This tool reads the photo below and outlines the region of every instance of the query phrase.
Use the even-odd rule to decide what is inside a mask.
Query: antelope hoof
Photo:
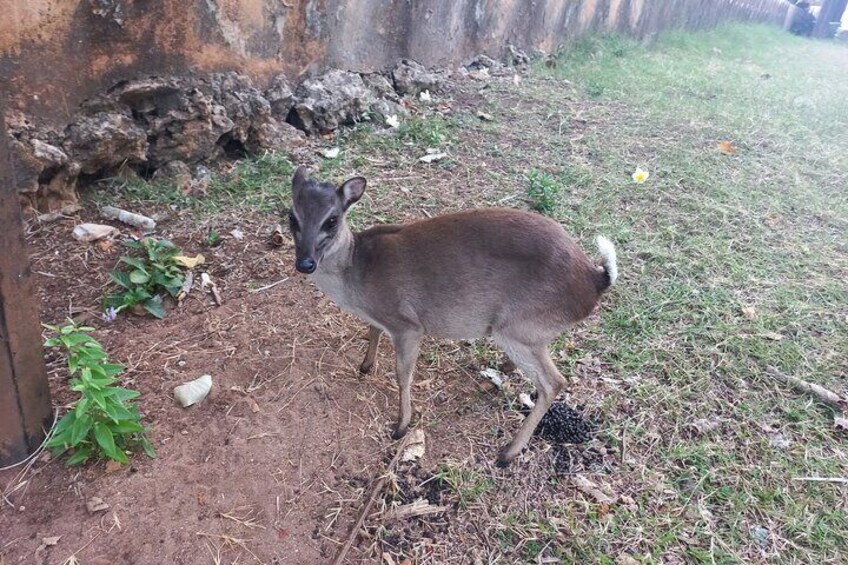
[[[408,430],[408,426],[401,428],[402,427],[397,427],[392,431],[391,435],[391,439],[396,440],[403,438],[406,434]]]
[[[359,370],[360,374],[366,374],[370,373],[373,367],[373,363],[369,363],[364,362],[360,365]]]
[[[505,468],[509,466],[514,461],[518,454],[518,452],[510,455],[509,445],[499,451],[496,461],[496,466],[499,468]]]

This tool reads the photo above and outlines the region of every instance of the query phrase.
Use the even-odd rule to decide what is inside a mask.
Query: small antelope
[[[410,391],[421,340],[424,334],[457,340],[491,337],[536,384],[539,399],[511,442],[499,451],[497,465],[507,466],[526,446],[539,421],[566,384],[550,357],[548,347],[564,330],[590,315],[601,295],[617,278],[616,254],[612,243],[600,235],[597,242],[603,263],[596,266],[556,222],[538,214],[511,209],[489,208],[449,214],[404,225],[380,225],[354,234],[345,222],[346,211],[363,196],[367,179],[355,176],[339,186],[310,179],[306,169],[298,166],[292,181],[293,204],[289,219],[296,247],[296,270],[307,275],[336,305],[369,323],[369,345],[360,369],[364,374],[373,367],[381,333],[389,333],[396,352],[396,375],[400,391],[399,416],[392,437],[397,440],[407,432],[412,414]]]

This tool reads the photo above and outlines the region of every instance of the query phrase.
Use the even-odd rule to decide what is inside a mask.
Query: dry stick
[[[794,481],[821,482],[830,482],[848,485],[848,478],[834,477],[797,477],[791,479]]]
[[[290,277],[285,277],[285,278],[256,289],[249,291],[252,293],[256,293],[268,290],[282,283],[287,281]]]
[[[843,398],[831,391],[819,385],[805,381],[796,377],[788,375],[782,372],[774,366],[767,366],[767,373],[774,378],[783,382],[791,385],[797,389],[811,394],[816,397],[819,401],[829,405],[839,411],[843,411],[848,410],[848,399]]]
[[[388,479],[389,474],[395,466],[403,452],[410,435],[406,435],[400,442],[395,455],[385,471],[376,481],[369,497],[354,526],[351,530],[346,541],[333,562],[333,565],[341,565],[344,560],[364,522],[365,518],[369,513],[377,497],[382,491]]]

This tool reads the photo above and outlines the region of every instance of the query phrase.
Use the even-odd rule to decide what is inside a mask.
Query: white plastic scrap
[[[490,380],[498,389],[502,389],[503,385],[503,376],[501,372],[495,369],[491,368],[487,368],[480,371],[480,375]]]
[[[178,386],[173,391],[174,397],[184,408],[200,402],[208,395],[212,387],[212,376],[207,374]]]

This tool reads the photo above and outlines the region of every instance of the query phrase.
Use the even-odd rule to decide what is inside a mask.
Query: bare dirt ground
[[[348,563],[651,563],[841,563],[848,548],[848,511],[843,484],[797,481],[806,476],[837,480],[848,472],[845,437],[832,428],[832,412],[767,377],[768,365],[845,394],[848,322],[845,183],[844,82],[837,81],[848,52],[842,47],[796,40],[767,28],[737,27],[706,34],[677,34],[650,51],[616,37],[577,44],[555,70],[539,65],[516,81],[511,74],[486,81],[460,80],[389,135],[362,125],[313,143],[294,158],[270,155],[227,166],[205,200],[193,203],[164,187],[110,185],[95,192],[77,219],[32,228],[28,238],[44,322],[59,323],[70,315],[88,321],[112,358],[128,366],[121,383],[137,390],[158,458],[135,454],[130,467],[108,472],[103,462],[67,469],[61,460],[40,459],[29,471],[0,473],[0,563],[329,563],[359,516],[374,479],[384,474],[399,446],[387,437],[397,409],[391,346],[383,339],[376,369],[364,377],[356,371],[366,346],[364,326],[335,307],[293,269],[293,249],[268,246],[268,228],[280,219],[269,211],[286,199],[292,162],[310,164],[326,180],[365,174],[370,187],[350,218],[355,228],[483,205],[538,206],[561,221],[592,254],[592,237],[603,232],[618,244],[622,281],[603,301],[599,312],[553,345],[554,360],[572,384],[564,398],[593,425],[592,439],[583,445],[556,445],[537,438],[509,470],[493,467],[497,449],[522,421],[516,395],[533,389],[520,374],[509,374],[502,392],[480,376],[481,367],[501,367],[502,355],[486,342],[424,342],[412,395],[427,449],[421,460],[396,464],[347,557]],[[74,223],[98,220],[95,203],[106,200],[164,217],[157,235],[173,240],[188,255],[203,253],[225,300],[220,308],[197,289],[162,320],[123,316],[110,325],[100,321],[99,305],[121,251],[77,243],[69,236]],[[213,376],[213,392],[202,404],[182,410],[171,397],[173,386],[206,373]],[[58,407],[72,402],[63,359],[48,352],[51,388]],[[421,499],[445,511],[398,520],[391,509]],[[448,154],[432,166],[417,160],[431,147]],[[646,185],[634,185],[630,175],[638,165],[652,172]],[[732,139],[737,154],[725,155],[714,148],[721,139]],[[94,515],[85,507],[93,496],[110,505]],[[211,227],[224,235],[219,247],[204,244]],[[318,149],[341,146],[337,159],[320,158]],[[59,543],[42,548],[44,538],[57,536]],[[242,241],[227,235],[236,227],[244,233]]]

